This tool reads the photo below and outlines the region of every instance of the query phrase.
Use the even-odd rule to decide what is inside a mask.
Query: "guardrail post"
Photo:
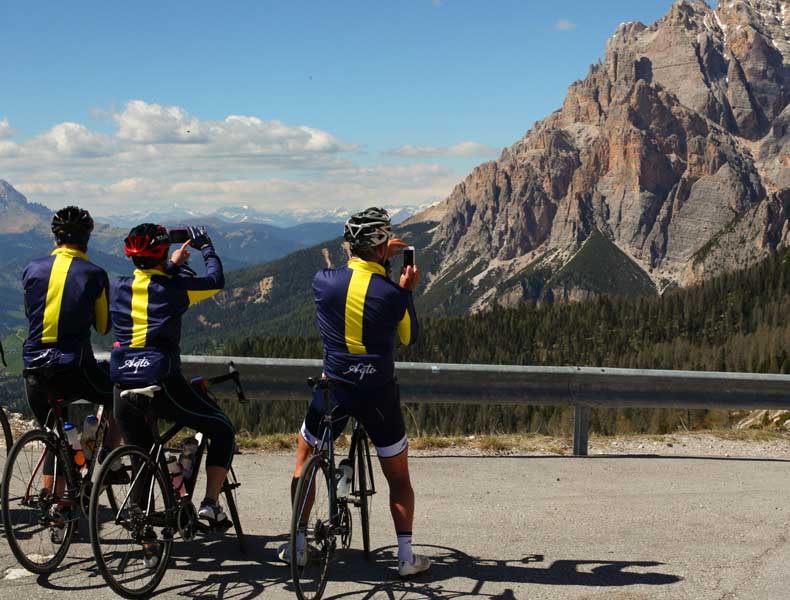
[[[574,410],[574,435],[573,452],[574,456],[588,456],[588,440],[589,430],[590,408],[584,405],[576,404]]]

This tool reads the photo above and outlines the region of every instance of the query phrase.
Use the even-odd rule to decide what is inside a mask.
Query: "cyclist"
[[[67,206],[54,214],[51,225],[57,247],[49,256],[34,260],[26,266],[23,272],[24,304],[30,330],[22,348],[27,401],[40,427],[45,426],[51,408],[49,400],[54,395],[68,399],[80,398],[103,405],[109,420],[106,443],[109,448],[120,444],[119,431],[113,420],[113,388],[107,370],[97,364],[91,346],[91,326],[102,336],[108,332],[108,276],[104,270],[90,262],[86,252],[94,223],[88,211],[75,206]],[[41,494],[53,493],[54,456],[48,453],[43,469]],[[59,543],[58,537],[65,531],[65,526],[52,528],[53,541]],[[46,374],[36,368],[46,368]]]
[[[430,559],[414,553],[412,547],[412,529],[414,510],[414,495],[408,470],[408,446],[393,359],[396,334],[405,346],[416,341],[419,328],[411,294],[420,280],[417,266],[404,268],[397,285],[389,279],[389,259],[406,245],[393,237],[389,214],[382,208],[369,208],[352,216],[345,224],[344,237],[350,247],[352,255],[346,267],[320,270],[314,277],[313,286],[318,325],[324,348],[324,375],[336,382],[332,392],[337,406],[334,415],[338,418],[334,438],[341,434],[350,415],[359,420],[367,431],[377,451],[381,467],[390,487],[390,508],[397,535],[400,576],[411,576],[430,568]],[[299,436],[296,465],[292,482],[292,497],[303,467],[320,439],[323,410],[321,395],[317,392],[308,411]],[[305,539],[297,537],[297,561],[307,560],[308,549],[304,547]],[[289,555],[288,544],[279,548],[279,557],[287,562]]]
[[[116,385],[116,416],[127,442],[148,449],[153,445],[153,433],[145,420],[146,406],[141,406],[139,397],[121,398],[120,391],[125,388],[137,388],[156,384],[162,387],[150,404],[154,414],[201,432],[210,440],[206,463],[207,478],[206,493],[198,512],[199,517],[215,525],[226,524],[227,517],[217,500],[232,461],[235,441],[235,430],[227,416],[207,395],[199,392],[184,379],[180,367],[180,352],[181,318],[190,306],[219,292],[224,286],[224,276],[221,262],[205,230],[190,227],[190,239],[174,252],[168,264],[167,256],[170,245],[169,233],[162,225],[144,223],[132,229],[125,241],[125,253],[137,267],[131,277],[122,277],[113,281],[110,290],[110,315],[116,338],[111,357],[111,376]],[[189,245],[201,252],[207,274],[200,278],[188,267]]]

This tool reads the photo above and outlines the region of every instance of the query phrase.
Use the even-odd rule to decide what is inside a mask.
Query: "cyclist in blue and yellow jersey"
[[[160,225],[146,223],[133,228],[125,240],[125,254],[130,257],[137,268],[131,277],[123,277],[113,281],[110,288],[110,316],[116,339],[111,356],[111,376],[116,385],[116,416],[127,442],[148,449],[153,443],[153,434],[145,420],[148,398],[138,396],[120,398],[120,390],[157,384],[162,388],[150,402],[155,415],[204,433],[210,441],[206,463],[207,477],[206,494],[198,513],[200,517],[220,526],[227,518],[217,500],[232,461],[235,443],[235,430],[227,416],[207,395],[198,391],[185,380],[180,370],[180,353],[181,319],[190,306],[219,292],[225,285],[222,265],[205,230],[190,227],[190,239],[174,252],[168,264],[167,257],[171,240],[166,229]],[[189,258],[189,245],[201,252],[207,275],[200,277],[186,265]]]
[[[103,406],[110,420],[106,441],[107,447],[116,447],[120,441],[118,429],[113,420],[113,387],[106,369],[97,364],[91,345],[91,327],[104,336],[108,330],[108,277],[105,271],[92,263],[86,254],[89,240],[94,224],[89,212],[71,205],[55,213],[51,226],[57,247],[49,256],[32,261],[23,271],[24,305],[29,324],[29,332],[23,346],[23,359],[27,400],[39,424],[44,427],[50,411],[49,398],[55,396],[71,400],[84,399]],[[54,460],[48,460],[44,466],[43,488],[51,492]]]
[[[332,392],[337,406],[333,414],[337,422],[334,438],[341,434],[350,415],[362,423],[376,448],[382,470],[390,487],[390,506],[398,541],[399,575],[408,577],[430,568],[430,560],[412,551],[412,529],[414,513],[414,495],[408,470],[408,444],[394,369],[394,350],[397,337],[404,346],[416,342],[418,326],[412,295],[419,281],[419,271],[416,266],[408,266],[401,272],[398,285],[389,279],[389,259],[406,245],[393,237],[389,215],[381,208],[370,208],[351,217],[345,225],[344,236],[351,249],[352,257],[344,268],[320,270],[314,277],[313,286],[318,325],[324,348],[324,375],[336,382]],[[302,425],[292,486],[292,495],[304,465],[310,457],[321,436],[323,401],[317,392]],[[297,547],[298,561],[307,560],[308,548]],[[287,561],[289,555],[287,543],[278,550],[280,558]],[[304,538],[297,537],[297,545],[305,544]]]

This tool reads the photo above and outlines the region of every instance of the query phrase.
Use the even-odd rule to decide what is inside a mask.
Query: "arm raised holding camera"
[[[206,276],[194,276],[194,272],[188,274],[184,277],[177,278],[180,287],[187,291],[190,306],[214,295],[225,287],[224,273],[221,261],[217,255],[205,228],[188,227],[190,238],[171,254],[171,263],[180,269],[185,268],[190,255],[189,246],[199,250],[202,254],[206,270]]]

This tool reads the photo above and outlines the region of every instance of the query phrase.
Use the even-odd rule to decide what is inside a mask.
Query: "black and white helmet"
[[[351,216],[345,224],[344,229],[344,239],[354,248],[376,247],[386,242],[393,237],[390,218],[386,210],[382,208],[371,207]]]
[[[55,237],[58,244],[87,244],[91,233],[94,227],[94,222],[88,211],[75,206],[68,206],[56,212],[53,217],[51,225],[51,230]]]

